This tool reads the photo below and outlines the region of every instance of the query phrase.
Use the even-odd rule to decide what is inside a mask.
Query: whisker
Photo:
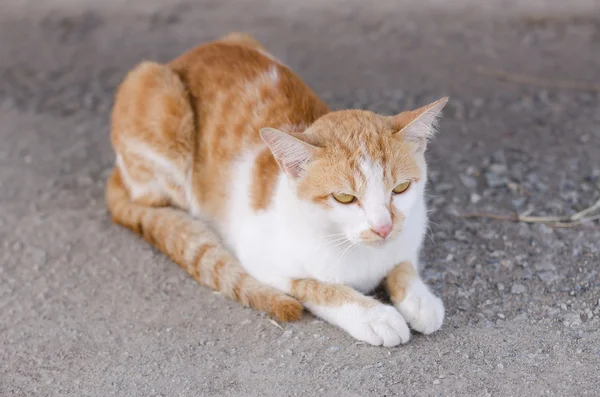
[[[340,257],[340,262],[342,262],[345,257],[356,245],[356,243],[352,243],[351,245],[344,250]]]

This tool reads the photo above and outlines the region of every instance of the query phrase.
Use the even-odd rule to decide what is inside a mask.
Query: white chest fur
[[[392,239],[376,246],[358,244],[353,246],[348,242],[337,240],[319,226],[322,214],[302,208],[291,192],[284,177],[279,178],[273,202],[266,211],[255,212],[250,206],[249,193],[255,154],[250,154],[239,162],[235,175],[227,220],[220,226],[226,245],[232,249],[244,268],[256,278],[275,287],[283,280],[302,278],[313,278],[323,282],[346,284],[362,292],[367,292],[376,287],[390,270],[401,261],[410,260],[416,265],[427,222],[425,206],[421,193],[404,223],[402,231]]]

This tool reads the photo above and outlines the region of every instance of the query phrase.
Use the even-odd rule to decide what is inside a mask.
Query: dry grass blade
[[[269,322],[273,325],[281,330],[285,329],[278,323],[276,321],[272,319],[268,319]]]
[[[534,223],[542,223],[547,224],[552,227],[561,228],[575,227],[587,222],[598,220],[600,220],[600,199],[595,204],[570,216],[530,216],[527,214],[520,214],[508,215],[488,213],[471,213],[460,215],[464,218],[485,218],[499,220],[506,220],[515,222]]]
[[[481,66],[478,66],[475,71],[480,74],[515,83],[535,86],[545,88],[551,88],[586,91],[591,91],[600,92],[600,84],[597,84],[581,82],[565,80],[556,80],[548,79],[508,72],[497,69],[492,69]]]

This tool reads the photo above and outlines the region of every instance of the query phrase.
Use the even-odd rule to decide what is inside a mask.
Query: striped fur
[[[182,210],[166,207],[149,207],[132,202],[122,182],[119,170],[115,169],[107,182],[106,199],[113,221],[133,231],[165,253],[195,279],[199,283],[220,292],[224,295],[247,306],[266,312],[280,321],[296,321],[302,316],[303,307],[299,302],[283,293],[259,282],[248,274],[231,254],[222,247],[218,237],[200,221],[192,218]]]

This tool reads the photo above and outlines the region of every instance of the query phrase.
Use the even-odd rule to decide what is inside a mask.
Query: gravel
[[[50,0],[43,2],[5,0],[0,7],[0,302],[0,396],[159,396],[163,395],[240,396],[372,396],[393,395],[438,396],[593,395],[600,387],[600,225],[596,222],[565,230],[544,225],[461,217],[464,213],[485,212],[501,214],[569,215],[600,200],[600,94],[505,83],[473,72],[477,64],[544,78],[600,82],[598,2],[570,1],[568,12],[555,0],[508,1],[483,5],[474,0],[413,2],[384,0],[374,6],[357,0],[326,2],[182,0],[173,5],[153,0],[143,2]],[[264,315],[244,308],[196,284],[164,256],[133,235],[111,223],[103,201],[103,184],[114,159],[108,140],[109,115],[114,89],[130,67],[144,58],[165,61],[198,43],[232,30],[248,30],[297,71],[333,108],[358,107],[390,114],[448,95],[452,98],[428,154],[431,181],[428,191],[431,225],[423,252],[423,276],[446,303],[446,323],[440,332],[430,336],[414,335],[409,344],[393,349],[373,348],[308,315],[299,323],[274,326]]]

